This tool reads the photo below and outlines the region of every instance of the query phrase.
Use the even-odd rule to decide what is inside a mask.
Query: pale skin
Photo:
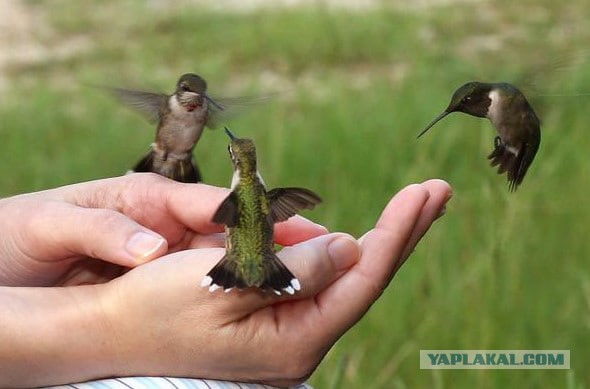
[[[222,227],[209,221],[229,190],[198,184],[180,184],[152,174],[134,174],[129,176],[84,183],[0,200],[0,302],[0,371],[0,387],[24,387],[69,383],[110,376],[157,375],[209,378],[288,385],[302,382],[310,376],[335,341],[354,325],[378,298],[424,234],[443,211],[452,191],[447,183],[438,179],[405,187],[388,202],[375,226],[358,240],[345,233],[334,233],[300,216],[275,226],[275,241],[286,247],[277,254],[301,282],[302,291],[293,296],[277,296],[250,290],[211,293],[198,285],[203,277],[224,254]],[[137,231],[152,236],[153,240],[136,238]]]

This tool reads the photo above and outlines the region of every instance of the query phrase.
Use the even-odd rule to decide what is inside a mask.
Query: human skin
[[[381,294],[450,198],[450,186],[439,179],[406,187],[391,199],[374,227],[358,240],[345,233],[328,233],[325,228],[298,216],[276,225],[275,240],[285,247],[277,254],[299,279],[303,289],[293,296],[277,296],[250,289],[212,292],[198,286],[204,276],[224,254],[222,228],[209,221],[228,190],[199,184],[179,184],[151,174],[140,174],[92,182],[0,200],[0,214],[5,216],[0,224],[0,285],[0,305],[6,313],[0,316],[0,365],[0,387],[24,387],[76,382],[108,376],[159,375],[250,381],[282,386],[300,383],[310,376],[335,341],[362,317]],[[155,236],[153,246],[144,242],[131,249],[136,232]],[[38,287],[61,285],[68,287]]]

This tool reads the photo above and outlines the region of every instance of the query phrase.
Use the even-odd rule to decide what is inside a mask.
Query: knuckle
[[[127,186],[130,186],[132,189],[138,186],[142,187],[143,186],[148,186],[159,185],[164,183],[172,181],[167,178],[155,173],[148,172],[146,173],[135,173],[129,176],[125,176],[131,178],[127,182]]]
[[[100,208],[88,209],[88,212],[91,212],[91,217],[80,227],[92,234],[103,234],[114,231],[120,228],[123,217],[120,213],[108,209]]]
[[[128,176],[132,178],[125,182],[117,200],[117,208],[124,213],[130,215],[141,216],[147,206],[151,207],[155,205],[159,205],[163,200],[164,193],[168,193],[171,185],[179,184],[169,179],[154,173],[136,173]],[[169,190],[162,190],[165,185]]]
[[[25,203],[21,206],[17,207],[19,209],[19,213],[18,217],[20,221],[24,231],[28,231],[35,236],[44,235],[51,232],[53,230],[45,227],[54,225],[56,213],[55,202],[53,201],[30,201],[22,199]]]
[[[109,231],[113,230],[120,225],[122,215],[118,212],[106,209],[93,209],[93,218],[96,222],[92,223],[92,228],[100,228]]]

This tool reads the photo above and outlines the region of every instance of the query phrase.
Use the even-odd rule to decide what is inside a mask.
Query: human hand
[[[219,290],[213,293],[199,286],[203,277],[225,252],[215,238],[204,245],[212,247],[177,252],[137,267],[108,283],[70,288],[0,288],[0,303],[5,313],[0,321],[2,328],[17,328],[21,336],[10,336],[10,331],[0,332],[0,342],[6,352],[0,352],[0,363],[4,373],[0,378],[0,386],[35,386],[75,382],[110,376],[163,375],[251,381],[282,385],[299,383],[307,378],[338,338],[360,319],[380,295],[419,240],[439,215],[450,195],[449,185],[436,179],[417,185],[412,185],[399,192],[387,205],[375,227],[357,241],[345,234],[339,233],[307,238],[303,235],[282,239],[294,243],[277,254],[301,281],[302,290],[293,296],[277,296],[250,289],[225,293]],[[162,233],[172,237],[173,228]],[[190,240],[201,240],[196,234]]]
[[[137,268],[101,288],[101,303],[104,308],[101,320],[109,331],[109,343],[116,352],[102,362],[106,373],[117,375],[170,375],[261,382],[276,385],[288,385],[302,382],[310,375],[337,339],[361,318],[379,296],[432,223],[439,216],[451,194],[449,185],[437,179],[418,185],[412,185],[399,192],[388,204],[374,228],[357,241],[348,235],[340,233],[324,235],[284,249],[278,255],[301,281],[302,291],[293,296],[278,297],[250,289],[225,293],[218,291],[214,293],[198,286],[206,272],[224,255],[224,250],[212,248],[179,252]]]
[[[15,286],[44,286],[89,284],[105,282],[138,265],[168,253],[188,248],[220,247],[223,243],[222,226],[210,222],[212,215],[227,194],[227,190],[205,185],[181,184],[153,174],[135,174],[114,178],[82,183],[34,193],[0,199],[0,277],[0,285]],[[294,217],[287,222],[278,224],[275,233],[278,242],[287,245],[326,233],[326,229],[300,217]]]

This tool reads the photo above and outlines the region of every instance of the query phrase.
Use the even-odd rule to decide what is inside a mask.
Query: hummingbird
[[[201,76],[192,73],[188,73],[181,76],[177,82],[175,91],[172,95],[116,88],[112,89],[122,102],[143,113],[150,122],[157,123],[156,139],[148,153],[133,167],[132,172],[154,172],[177,181],[194,183],[202,181],[201,173],[193,157],[193,149],[200,138],[205,126],[215,128],[215,121],[219,119],[225,108],[222,104],[212,99],[207,93],[207,83]]]
[[[496,83],[468,82],[460,87],[455,91],[447,108],[438,116],[419,134],[418,138],[428,131],[432,126],[452,112],[462,112],[477,117],[488,118],[499,134],[494,138],[494,148],[488,156],[492,166],[498,166],[498,175],[507,172],[510,192],[515,191],[521,183],[539,148],[541,138],[540,129],[540,122],[535,112],[522,92],[514,86],[508,83]]]
[[[292,295],[301,288],[299,281],[275,254],[273,228],[274,223],[285,221],[302,209],[313,209],[322,199],[316,194],[308,189],[292,187],[267,190],[257,167],[256,149],[252,139],[238,138],[226,127],[225,130],[231,141],[228,147],[233,164],[234,171],[231,183],[231,192],[219,206],[212,219],[214,223],[225,225],[226,238],[225,242],[226,254],[208,273],[201,283],[201,287],[208,287],[211,292],[222,287],[226,293],[235,287],[239,289],[253,287],[266,291],[271,290],[278,295],[283,291]]]

